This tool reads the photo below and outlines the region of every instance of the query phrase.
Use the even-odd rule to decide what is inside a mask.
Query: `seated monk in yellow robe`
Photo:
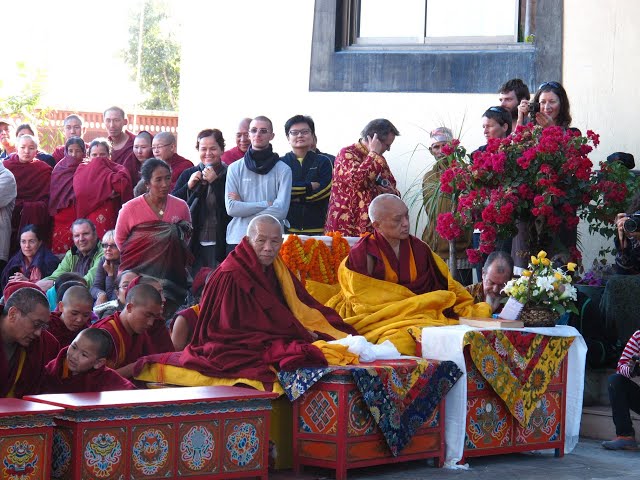
[[[432,252],[424,242],[409,233],[410,229],[408,208],[398,196],[383,193],[370,203],[369,213],[374,229],[357,243],[339,267],[338,275],[341,291],[330,299],[326,305],[336,310],[340,316],[370,342],[379,344],[389,339],[403,355],[415,355],[415,341],[410,331],[417,335],[421,327],[457,324],[459,316],[491,317],[491,307],[486,303],[474,303],[474,299],[461,284],[453,279],[444,261]]]
[[[147,356],[137,362],[135,375],[138,380],[191,386],[202,385],[247,385],[260,390],[277,390],[276,371],[310,367],[324,367],[328,364],[358,363],[357,356],[348,352],[345,346],[328,344],[329,341],[358,333],[333,311],[313,299],[278,256],[282,243],[282,224],[272,215],[259,215],[250,222],[246,236],[217,268],[205,284],[197,323],[190,343],[180,352]]]

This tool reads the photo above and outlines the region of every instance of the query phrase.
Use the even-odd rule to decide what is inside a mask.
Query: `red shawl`
[[[80,164],[74,157],[65,156],[56,165],[53,170],[51,176],[49,211],[50,216],[55,216],[61,210],[69,206],[75,202],[75,196],[73,188],[73,180],[76,170]]]
[[[71,393],[94,392],[124,390],[131,390],[136,388],[132,383],[110,368],[104,366],[98,369],[92,369],[87,372],[73,375],[69,372],[66,358],[67,354],[68,346],[66,346],[59,353],[56,358],[50,361],[46,366],[44,379],[41,390],[42,394],[59,393]]]
[[[12,242],[11,251],[15,253],[19,249],[18,233],[25,225],[32,224],[38,226],[41,234],[48,245],[51,223],[48,208],[50,189],[50,184],[52,168],[44,162],[36,159],[28,163],[21,163],[17,155],[13,155],[9,158],[4,160],[4,166],[13,173],[16,181],[17,196],[12,218]]]
[[[105,202],[112,198],[113,191],[119,195],[121,205],[133,198],[131,180],[125,168],[105,157],[96,157],[82,163],[78,166],[73,179],[73,186],[76,198],[76,211],[79,218],[83,218],[98,208]]]
[[[46,331],[42,331],[40,335],[34,339],[28,347],[18,346],[14,354],[14,360],[11,365],[8,365],[8,376],[3,376],[0,382],[0,399],[9,396],[17,398],[21,398],[25,395],[39,394],[44,374],[44,366],[51,360],[55,358],[60,349],[60,345],[54,337]],[[4,351],[0,351],[2,355],[3,363],[5,356]],[[1,346],[0,350],[4,350]]]
[[[125,158],[124,162],[122,165],[128,172],[131,179],[132,185],[134,189],[140,180],[140,172],[142,165],[135,155],[132,155]]]
[[[172,174],[170,189],[172,192],[174,188],[181,173],[185,170],[194,166],[194,164],[189,160],[175,153],[167,162],[171,168]]]
[[[143,359],[136,366],[136,372],[140,371],[145,363],[164,363],[196,370],[207,376],[230,378],[249,378],[268,383],[275,382],[274,365],[277,369],[290,370],[303,367],[321,367],[327,365],[325,357],[319,349],[312,345],[313,339],[310,334],[292,313],[282,299],[282,294],[272,266],[264,273],[251,246],[245,238],[216,270],[206,284],[201,301],[201,310],[191,343],[181,352],[166,356],[155,356]],[[334,311],[321,305],[308,294],[296,279],[292,276],[299,299],[310,307],[320,310],[332,326],[348,333],[357,334]]]
[[[117,150],[113,150],[111,153],[111,160],[116,163],[120,165],[124,165],[128,160],[131,156],[135,161],[135,156],[133,152],[133,144],[135,139],[135,135],[130,132],[125,130],[124,132],[128,137],[127,141],[123,147]],[[111,136],[108,140],[112,141]]]
[[[183,221],[175,224],[159,221],[141,223],[134,227],[121,249],[121,260],[119,271],[132,269],[141,274],[149,275],[161,279],[165,295],[179,304],[183,303],[187,288],[187,278],[186,267],[192,263],[193,258],[186,241],[190,227],[188,223]]]
[[[61,312],[55,311],[50,313],[49,331],[58,341],[61,347],[66,347],[70,345],[80,331],[91,326],[89,321],[74,331],[68,329],[61,317]]]
[[[370,276],[379,280],[389,280],[388,267],[397,275],[397,283],[407,288],[417,294],[421,294],[437,290],[448,290],[448,281],[440,272],[427,245],[416,237],[412,236],[400,242],[400,260],[396,255],[392,248],[382,234],[376,231],[375,234],[368,233],[356,243],[349,254],[347,266],[352,270],[363,275]],[[369,275],[367,267],[367,255],[373,256],[374,262],[373,272]],[[415,265],[413,271],[417,273],[412,279],[411,268],[412,257]]]
[[[143,333],[131,335],[127,332],[121,320],[119,311],[111,315],[104,318],[92,325],[92,328],[102,328],[110,334],[113,341],[114,347],[112,354],[107,362],[109,367],[117,369],[130,364],[136,361],[143,356],[158,353],[172,352],[174,348],[163,320],[161,330],[159,326],[159,322],[155,322],[151,329]],[[162,336],[162,329],[166,333]]]

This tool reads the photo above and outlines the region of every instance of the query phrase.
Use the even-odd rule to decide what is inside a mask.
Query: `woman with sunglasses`
[[[115,279],[118,273],[120,262],[120,252],[114,240],[114,230],[109,230],[104,234],[102,239],[103,257],[103,262],[98,265],[94,282],[90,290],[96,306],[108,301],[116,299]]]
[[[540,85],[531,102],[525,99],[523,99],[518,107],[518,125],[524,125],[527,115],[529,115],[531,104],[538,103],[540,107],[540,111],[536,113],[532,120],[535,125],[539,125],[545,128],[549,126],[560,126],[564,128],[569,128],[572,120],[570,112],[570,106],[568,97],[566,91],[560,83],[554,81],[550,82],[545,82]]]

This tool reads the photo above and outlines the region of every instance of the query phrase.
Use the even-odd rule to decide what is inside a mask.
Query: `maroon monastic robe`
[[[48,331],[42,331],[26,348],[18,345],[10,362],[6,362],[4,349],[0,341],[0,375],[4,370],[9,373],[0,377],[0,398],[10,397],[21,398],[25,395],[39,394],[44,375],[44,367],[51,360],[55,358],[61,348],[58,342]]]
[[[91,369],[90,371],[73,375],[69,371],[66,357],[69,346],[65,346],[59,353],[56,358],[52,360],[46,365],[44,378],[42,383],[41,394],[96,392],[106,391],[129,390],[136,389],[135,385],[110,368],[104,366],[98,369]]]
[[[89,320],[83,325],[74,331],[68,329],[61,317],[61,312],[55,311],[50,313],[49,331],[58,341],[61,347],[65,347],[70,345],[80,331],[91,326]]]
[[[276,378],[272,366],[277,369],[288,370],[304,367],[326,367],[326,359],[320,350],[312,345],[313,339],[309,331],[298,321],[285,302],[273,266],[264,271],[246,237],[215,271],[206,284],[201,301],[201,310],[191,343],[181,352],[163,356],[159,354],[137,362],[135,372],[139,373],[145,363],[164,363],[189,368],[211,377],[236,378],[248,378],[272,384]],[[358,333],[341,319],[335,311],[322,305],[310,296],[296,278],[290,272],[298,298],[308,306],[320,311],[332,326],[349,334]],[[334,339],[317,331],[319,339],[332,340]]]
[[[144,356],[158,353],[173,352],[174,348],[168,331],[163,322],[156,321],[152,327],[147,331],[141,334],[130,335],[126,330],[121,320],[119,311],[112,315],[104,318],[92,325],[92,328],[101,328],[107,331],[111,336],[114,347],[112,354],[107,362],[108,366],[114,369],[118,369],[134,362]]]
[[[10,252],[12,256],[19,249],[19,231],[28,224],[33,224],[37,226],[45,243],[49,246],[50,229],[51,223],[48,208],[52,168],[42,161],[35,159],[28,163],[21,163],[17,155],[13,155],[3,161],[4,166],[13,173],[16,181],[17,195],[12,217],[12,239]]]
[[[234,162],[244,157],[245,152],[242,152],[238,146],[236,146],[231,149],[224,152],[221,157],[221,161],[227,165],[229,165]]]
[[[137,161],[133,152],[133,145],[135,138],[134,134],[126,130],[123,131],[128,137],[127,141],[123,147],[117,150],[112,150],[111,155],[111,160],[119,165],[123,165],[127,162],[129,157],[133,157],[133,159]],[[109,141],[113,142],[110,136]]]
[[[167,162],[171,168],[172,174],[171,180],[170,191],[174,191],[173,190],[181,173],[185,170],[194,166],[194,164],[189,160],[175,153]]]

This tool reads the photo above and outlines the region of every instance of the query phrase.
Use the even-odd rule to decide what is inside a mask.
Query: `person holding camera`
[[[617,237],[615,238],[616,256],[616,273],[627,275],[635,275],[640,273],[640,211],[636,211],[634,207],[633,213],[619,213],[616,217]]]
[[[613,419],[616,430],[616,436],[613,440],[601,442],[604,448],[610,450],[636,450],[638,446],[630,414],[630,410],[640,414],[640,386],[630,379],[640,374],[640,329],[631,336],[627,343],[617,365],[616,373],[610,376],[608,380],[608,389]]]
[[[551,126],[560,126],[566,129],[569,128],[572,120],[569,101],[566,91],[559,82],[552,81],[542,83],[531,101],[523,99],[518,107],[518,116],[517,125],[524,125],[527,114],[535,125],[539,125],[545,128]]]
[[[217,129],[205,129],[198,133],[196,144],[201,163],[183,171],[177,181],[172,194],[186,201],[190,208],[194,231],[191,240],[190,247],[194,257],[192,272],[194,278],[198,271],[202,267],[215,268],[226,256],[226,229],[230,219],[225,208],[225,186],[227,167],[221,160],[225,144],[222,132]]]

